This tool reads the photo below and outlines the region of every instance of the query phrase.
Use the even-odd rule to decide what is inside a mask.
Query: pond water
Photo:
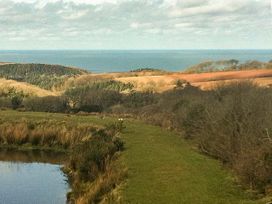
[[[69,190],[69,186],[63,173],[60,168],[65,160],[65,155],[58,153],[34,151],[23,151],[0,150],[0,203],[3,204],[66,204],[66,194]]]

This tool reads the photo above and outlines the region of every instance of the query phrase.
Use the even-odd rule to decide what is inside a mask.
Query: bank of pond
[[[24,119],[20,118],[9,121],[0,121],[0,181],[1,185],[0,190],[0,194],[1,202],[13,204],[26,203],[80,203],[90,203],[107,202],[108,199],[114,201],[115,197],[111,193],[113,189],[121,183],[125,175],[121,165],[118,161],[119,152],[123,150],[124,145],[118,134],[123,130],[123,124],[121,121],[110,124],[106,126],[95,126],[89,123],[74,123],[70,121]]]

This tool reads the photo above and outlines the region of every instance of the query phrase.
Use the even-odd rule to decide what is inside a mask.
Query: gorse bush
[[[272,168],[271,157],[272,153],[270,136],[272,129],[272,115],[270,114],[272,110],[272,93],[270,89],[266,89],[260,88],[248,83],[239,83],[224,87],[220,87],[204,101],[201,101],[197,107],[191,109],[184,121],[183,127],[187,136],[195,140],[201,150],[208,154],[220,159],[230,166],[237,174],[242,182],[254,189],[264,192],[271,189],[267,189],[271,184]]]
[[[68,112],[69,110],[68,102],[67,101],[65,97],[49,96],[45,96],[47,97],[29,97],[24,99],[23,103],[23,107],[28,111],[32,111],[51,112]]]
[[[147,91],[145,92],[133,92],[129,94],[124,96],[123,99],[123,104],[125,107],[134,108],[144,107],[145,106],[156,103],[156,94],[152,93],[154,92]]]
[[[96,133],[82,141],[77,145],[73,147],[69,163],[65,168],[65,172],[67,172],[72,183],[72,187],[73,191],[69,194],[69,200],[73,203],[99,203],[103,199],[105,199],[105,195],[109,194],[122,180],[126,173],[126,171],[122,165],[115,162],[118,157],[118,152],[122,151],[124,147],[122,140],[118,137],[118,133],[123,129],[123,124],[118,122],[112,125],[108,125],[106,128],[98,130]]]
[[[132,90],[133,86],[133,84],[129,83],[123,83],[118,81],[112,80],[99,80],[97,81],[89,82],[88,87],[95,89],[109,90],[116,91],[120,92],[128,90]]]
[[[11,99],[6,97],[0,97],[0,109],[12,108]]]
[[[120,145],[117,145],[116,140],[113,135],[108,134],[107,130],[101,130],[88,139],[77,145],[74,147],[71,160],[71,167],[74,171],[78,170],[78,176],[80,180],[88,181],[92,181],[96,178],[98,173],[106,171],[106,160],[111,159],[115,152],[120,151]]]
[[[65,90],[72,88],[83,87],[87,87],[95,89],[99,89],[116,91],[120,92],[129,91],[133,89],[134,87],[132,83],[125,83],[111,79],[106,78],[102,76],[96,75],[82,75],[80,76],[75,78],[71,78],[66,82],[65,86]]]
[[[112,106],[121,102],[122,96],[118,91],[101,89],[100,88],[98,89],[94,87],[90,86],[81,86],[83,87],[79,87],[68,89],[64,94],[67,101],[70,107],[73,111],[97,112],[102,112],[102,111],[107,109]]]
[[[15,88],[11,87],[12,88],[8,87],[10,88],[2,89],[0,91],[0,107],[7,108],[11,108],[16,109],[21,107],[23,100],[26,97],[28,97],[28,95],[23,93],[22,91],[17,91]]]

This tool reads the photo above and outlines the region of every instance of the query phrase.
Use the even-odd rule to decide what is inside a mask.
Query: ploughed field
[[[225,171],[219,162],[198,153],[176,133],[167,131],[155,126],[148,125],[141,122],[130,119],[125,119],[125,124],[126,128],[121,135],[125,143],[125,151],[121,153],[120,162],[124,163],[128,169],[128,175],[126,180],[121,186],[121,193],[124,203],[208,203],[237,204],[262,203],[255,200],[243,191],[239,186],[235,184],[232,175]],[[85,116],[49,113],[6,111],[0,111],[1,120],[6,122],[18,120],[30,120],[34,121],[41,120],[46,120],[65,121],[71,123],[90,123],[98,126],[102,126],[118,120],[113,118],[87,115]]]

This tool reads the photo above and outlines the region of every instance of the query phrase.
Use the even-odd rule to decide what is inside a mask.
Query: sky
[[[53,49],[167,49],[272,49],[272,0],[0,0],[0,50],[14,50]]]

